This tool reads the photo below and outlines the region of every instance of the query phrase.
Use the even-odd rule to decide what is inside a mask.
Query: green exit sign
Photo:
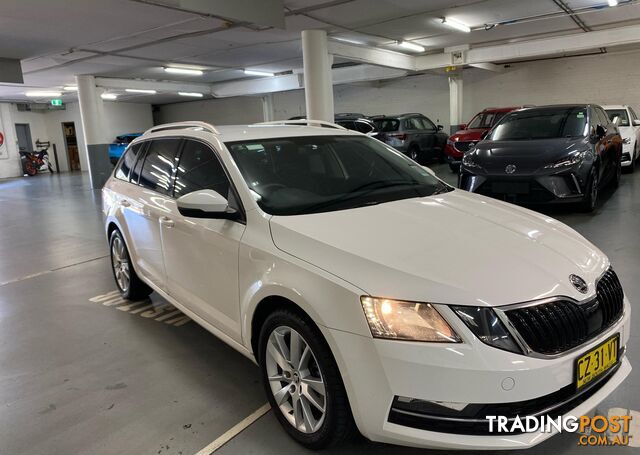
[[[54,106],[62,106],[63,102],[62,103],[62,99],[52,99],[51,101],[51,105]]]

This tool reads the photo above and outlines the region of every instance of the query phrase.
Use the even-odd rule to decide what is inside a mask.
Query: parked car
[[[116,138],[112,144],[109,144],[109,159],[114,166],[118,161],[127,147],[135,138],[139,137],[143,133],[131,133],[118,136]]]
[[[434,124],[430,119],[420,113],[406,113],[408,114],[377,116],[371,118],[378,129],[378,135],[375,137],[405,154],[415,161],[421,163],[426,163],[435,159],[441,162],[445,162],[445,155],[444,151],[448,135],[442,131],[444,126]]]
[[[461,159],[468,150],[481,140],[481,136],[489,130],[506,114],[518,108],[519,107],[506,107],[504,108],[488,108],[475,115],[468,124],[462,125],[461,129],[448,138],[445,149],[450,168],[455,173],[459,172]]]
[[[640,160],[640,120],[633,109],[629,106],[623,105],[612,105],[603,107],[612,122],[617,119],[616,123],[623,140],[622,167],[629,172],[634,172],[638,160]]]
[[[503,414],[509,419],[542,413],[549,416],[586,414],[616,389],[632,370],[624,350],[630,337],[630,304],[607,257],[578,233],[546,216],[453,188],[393,148],[358,132],[326,127],[266,125],[216,127],[199,122],[155,126],[131,144],[103,188],[103,209],[115,283],[125,299],[142,299],[153,290],[242,354],[256,361],[273,414],[292,438],[313,450],[343,441],[357,428],[367,439],[388,443],[448,449],[522,449],[541,443],[554,433],[490,434],[485,415]]]
[[[459,181],[459,188],[512,202],[525,204],[574,202],[580,204],[584,210],[591,211],[595,209],[600,189],[610,183],[615,185],[619,183],[621,171],[622,139],[616,127],[601,107],[596,105],[558,105],[523,109],[509,113],[489,132],[487,136],[463,157]]]
[[[372,136],[376,137],[378,132],[374,123],[365,115],[357,113],[341,113],[335,115],[335,123],[345,128],[363,133]]]

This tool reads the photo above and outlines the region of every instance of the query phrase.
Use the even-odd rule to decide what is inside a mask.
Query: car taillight
[[[390,137],[396,138],[403,141],[407,138],[407,134],[405,133],[390,133],[389,132],[388,137]]]

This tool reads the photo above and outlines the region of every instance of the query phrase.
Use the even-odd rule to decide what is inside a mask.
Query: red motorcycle
[[[36,141],[36,146],[37,150],[33,152],[20,152],[23,169],[26,175],[30,176],[34,176],[39,172],[46,172],[47,170],[51,173],[54,173],[53,168],[50,162],[48,152],[50,145],[49,141],[46,142]]]

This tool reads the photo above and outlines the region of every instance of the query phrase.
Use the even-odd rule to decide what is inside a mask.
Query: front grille
[[[577,303],[567,300],[560,300],[532,306],[505,311],[509,320],[530,348],[535,352],[543,354],[557,354],[573,348],[580,345],[604,331],[622,316],[624,294],[619,280],[613,269],[609,269],[599,280],[596,287],[596,298],[584,303]]]
[[[455,142],[454,145],[455,149],[459,151],[464,153],[468,151],[474,143],[475,142],[465,141],[461,141],[459,142]]]
[[[486,181],[474,191],[479,194],[517,204],[532,204],[549,203],[555,199],[555,195],[534,180],[522,179],[491,179]]]

